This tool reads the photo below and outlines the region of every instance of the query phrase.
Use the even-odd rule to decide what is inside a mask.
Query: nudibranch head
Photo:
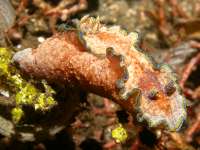
[[[181,95],[181,92],[174,73],[168,65],[161,65],[160,68],[159,72],[145,71],[145,73],[141,78],[139,82],[139,86],[142,92],[141,97],[137,104],[137,106],[140,116],[139,114],[139,119],[140,121],[146,119],[150,127],[154,127],[158,125],[163,124],[171,131],[175,131],[179,130],[182,124],[186,118],[186,105],[184,96]]]

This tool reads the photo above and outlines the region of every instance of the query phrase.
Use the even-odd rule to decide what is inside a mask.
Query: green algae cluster
[[[117,143],[122,143],[126,141],[128,137],[128,134],[126,130],[122,125],[123,124],[119,124],[117,128],[116,126],[115,130],[114,128],[111,133],[112,137],[116,142]]]
[[[43,87],[44,85],[45,92],[42,92],[38,89],[32,84],[23,79],[15,67],[15,66],[11,65],[12,53],[9,49],[4,48],[0,48],[0,86],[2,86],[2,84],[6,84],[2,87],[8,87],[4,90],[8,90],[9,93],[12,93],[12,97],[14,97],[14,106],[10,112],[12,117],[13,122],[18,123],[24,115],[24,113],[22,107],[24,105],[28,105],[32,106],[35,110],[43,111],[47,111],[51,108],[57,104],[53,97],[52,97],[55,93],[55,91],[44,81],[42,81]]]

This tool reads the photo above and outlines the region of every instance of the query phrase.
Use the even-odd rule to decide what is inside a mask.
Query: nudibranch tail
[[[181,94],[180,89],[173,72],[167,65],[160,65],[160,67],[151,60],[151,58],[137,48],[138,38],[138,34],[135,32],[128,33],[117,26],[108,27],[100,23],[99,19],[92,18],[87,16],[82,18],[78,25],[78,29],[59,33],[51,37],[42,43],[37,49],[30,50],[25,50],[21,52],[17,52],[13,58],[14,61],[18,63],[23,71],[36,77],[43,78],[53,82],[69,83],[75,86],[78,86],[86,90],[112,99],[130,112],[138,112],[140,121],[145,120],[149,123],[149,126],[154,127],[161,124],[165,126],[170,130],[174,131],[179,129],[186,116],[185,99]]]

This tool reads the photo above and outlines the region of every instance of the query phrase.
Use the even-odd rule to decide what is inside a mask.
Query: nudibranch
[[[168,65],[163,64],[159,65],[154,62],[150,57],[137,47],[138,43],[138,34],[135,32],[128,33],[117,26],[108,27],[100,23],[99,19],[86,16],[81,19],[77,24],[77,29],[69,29],[64,32],[55,34],[42,43],[35,49],[27,49],[17,52],[13,58],[14,62],[18,63],[20,68],[26,73],[35,77],[45,79],[49,81],[67,85],[80,87],[82,89],[111,99],[120,105],[125,109],[132,113],[136,113],[139,121],[146,120],[150,127],[160,126],[164,126],[170,130],[175,131],[179,129],[186,118],[186,108],[185,99],[180,90],[175,73],[171,69]]]

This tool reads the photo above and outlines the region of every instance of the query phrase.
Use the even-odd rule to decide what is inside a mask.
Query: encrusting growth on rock
[[[50,109],[56,105],[58,103],[54,100],[53,95],[56,92],[44,81],[43,80],[43,84],[45,92],[43,92],[38,89],[32,84],[23,79],[21,75],[18,73],[16,68],[12,65],[10,65],[12,57],[12,53],[9,49],[3,48],[0,47],[0,82],[3,88],[8,93],[6,97],[9,97],[10,99],[6,101],[1,101],[1,104],[7,105],[11,105],[12,107],[11,113],[13,122],[18,123],[21,119],[24,114],[22,107],[26,105],[33,106],[35,110],[39,110],[43,112],[50,110]],[[5,131],[4,133],[0,128],[0,133],[4,135],[5,135]],[[15,101],[12,101],[12,97],[14,97]]]
[[[86,16],[82,18],[78,24],[78,29],[70,29],[62,33],[59,33],[49,38],[41,44],[35,49],[26,49],[15,54],[13,60],[18,63],[21,69],[25,72],[35,77],[43,78],[49,81],[68,85],[67,84],[79,87],[89,92],[95,93],[99,95],[107,97],[119,104],[125,109],[132,113],[137,113],[138,121],[146,120],[151,128],[161,124],[173,131],[178,130],[186,117],[185,102],[185,98],[182,96],[174,74],[167,64],[158,65],[154,63],[152,59],[137,48],[138,34],[133,32],[128,34],[118,26],[107,27],[107,26],[101,24],[98,18],[97,19]]]

